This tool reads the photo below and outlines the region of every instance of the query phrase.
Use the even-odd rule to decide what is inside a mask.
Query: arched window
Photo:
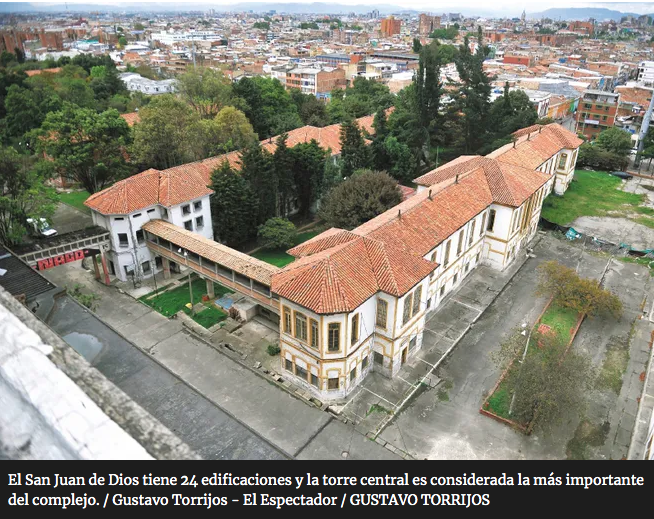
[[[559,160],[558,169],[565,169],[568,157],[569,156],[565,153],[562,153],[560,156]]]

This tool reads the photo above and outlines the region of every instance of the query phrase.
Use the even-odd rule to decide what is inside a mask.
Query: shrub
[[[258,234],[264,241],[266,246],[275,249],[287,249],[294,246],[297,235],[297,231],[295,225],[287,219],[279,217],[274,217],[267,220],[264,224],[259,227]]]
[[[279,354],[281,350],[279,346],[275,344],[271,344],[267,346],[267,353],[271,356],[275,356]]]

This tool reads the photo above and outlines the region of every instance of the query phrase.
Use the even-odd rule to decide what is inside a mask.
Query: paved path
[[[68,264],[46,271],[45,276],[59,286],[82,284],[101,297],[96,312],[101,319],[145,352],[153,357],[204,397],[218,406],[224,412],[233,416],[265,440],[292,457],[327,459],[399,459],[397,455],[363,437],[352,427],[332,418],[329,414],[309,406],[187,333],[179,321],[166,318],[125,294],[121,294],[114,288],[96,283],[89,272],[82,269],[79,264]],[[157,403],[155,416],[165,423],[164,418],[171,412],[161,403]],[[185,438],[178,430],[180,437],[193,447],[205,440]],[[125,370],[129,370],[129,356],[123,362]],[[220,424],[216,421],[215,434],[221,434]],[[147,391],[145,386],[139,388],[135,385],[134,392]],[[63,331],[76,330],[74,325],[70,325]],[[173,430],[181,428],[168,425]],[[136,376],[133,384],[138,384]],[[199,412],[193,411],[195,417]]]

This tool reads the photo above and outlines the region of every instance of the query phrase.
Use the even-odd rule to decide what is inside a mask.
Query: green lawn
[[[281,249],[263,249],[250,255],[251,256],[281,268],[292,262],[295,258]],[[298,233],[294,246],[296,246],[318,235],[319,231],[306,231],[308,232]]]
[[[226,313],[212,304],[206,306],[206,308],[196,313],[195,315],[191,316],[194,321],[207,329],[224,320],[228,317]],[[183,309],[189,316],[191,312],[187,309]]]
[[[579,313],[573,310],[561,307],[553,303],[549,307],[541,319],[541,323],[548,325],[554,329],[562,340],[563,340],[567,343],[570,339],[570,332],[575,325],[579,317]]]
[[[487,410],[503,418],[509,418],[509,411],[512,395],[508,389],[508,378],[512,375],[510,372],[497,389],[488,400],[488,405]]]
[[[543,204],[542,217],[551,222],[564,226],[570,225],[576,218],[584,216],[604,216],[608,214],[615,216],[625,216],[632,212],[648,215],[654,214],[654,209],[639,206],[644,200],[644,195],[624,192],[620,188],[622,180],[616,177],[611,176],[604,172],[576,170],[575,175],[575,181],[571,183],[564,196],[548,196]]]
[[[91,210],[83,204],[87,200],[90,195],[87,191],[76,191],[78,192],[64,193],[59,193],[59,200],[63,203],[67,205],[71,206],[87,214],[91,214]]]
[[[147,305],[153,308],[166,317],[170,317],[179,311],[184,309],[190,298],[188,283],[187,282],[172,290],[148,298],[148,293],[139,299]],[[192,281],[193,297],[193,304],[200,302],[206,293],[206,282],[202,279],[196,278]],[[231,293],[231,290],[219,284],[214,283],[214,291],[217,298],[227,293]]]

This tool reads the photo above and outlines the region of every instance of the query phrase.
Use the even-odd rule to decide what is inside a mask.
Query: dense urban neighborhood
[[[232,6],[160,7],[50,5],[12,3],[0,8],[0,403],[0,459],[603,459],[654,459],[654,128],[654,14],[623,13],[595,7],[488,15],[370,6],[275,4],[259,11]]]

